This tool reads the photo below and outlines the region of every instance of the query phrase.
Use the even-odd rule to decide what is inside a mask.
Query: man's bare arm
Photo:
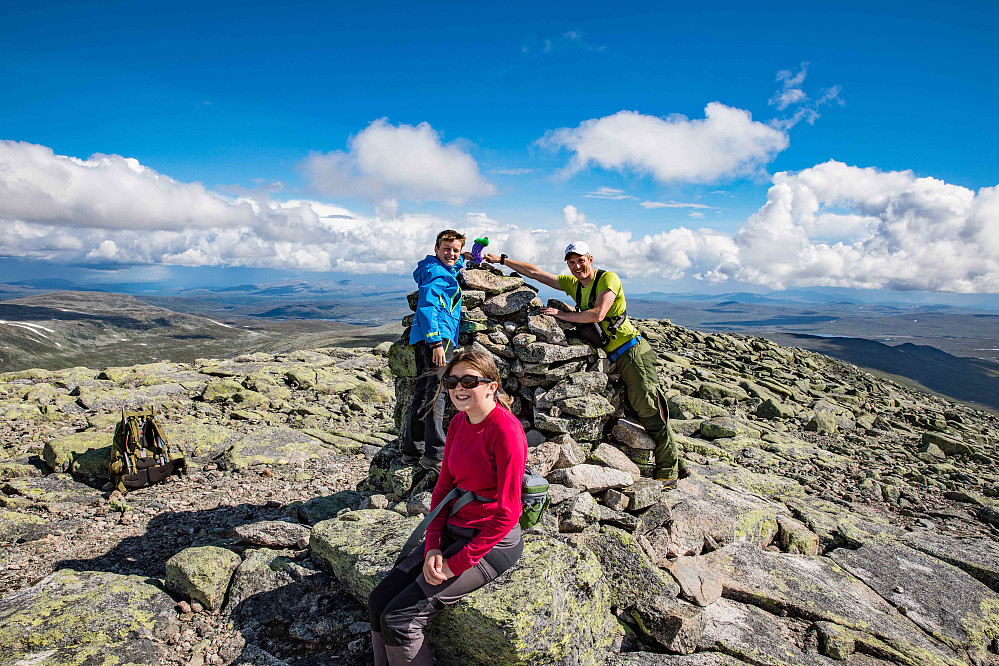
[[[606,316],[615,299],[615,293],[609,289],[601,292],[597,297],[593,308],[580,312],[568,311],[562,311],[555,308],[545,308],[539,313],[553,316],[558,319],[572,323],[595,323],[603,320]]]
[[[507,257],[503,265],[520,274],[527,278],[535,280],[547,286],[560,290],[561,288],[558,283],[557,276],[541,269],[534,265],[529,263],[517,261]],[[499,264],[500,260],[500,255],[492,254],[487,254],[483,257],[486,262],[493,264]]]

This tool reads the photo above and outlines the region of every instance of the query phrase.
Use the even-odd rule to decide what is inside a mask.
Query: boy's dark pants
[[[421,452],[416,442],[424,442],[422,454],[431,459],[438,461],[442,460],[445,437],[443,418],[447,391],[441,391],[434,402],[443,368],[434,366],[432,359],[432,349],[424,342],[417,342],[413,345],[415,354],[417,378],[415,382],[413,399],[408,413],[402,440],[402,454],[410,456],[420,456]],[[453,347],[450,340],[445,340],[444,344],[446,363],[453,357]],[[434,410],[427,413],[432,405]]]

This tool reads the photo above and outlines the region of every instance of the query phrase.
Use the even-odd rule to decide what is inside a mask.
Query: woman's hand
[[[425,562],[423,568],[423,572],[426,582],[433,586],[438,585],[454,575],[439,549],[435,549],[428,552],[425,557]]]
[[[432,348],[432,362],[436,367],[440,367],[446,365],[446,356],[443,345]]]

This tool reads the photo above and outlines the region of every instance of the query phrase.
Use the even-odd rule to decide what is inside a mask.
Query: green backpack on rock
[[[185,458],[172,456],[166,437],[155,418],[155,409],[151,406],[143,410],[135,411],[122,411],[122,417],[115,430],[112,446],[109,473],[111,481],[121,493],[125,493],[128,489],[147,486],[160,482],[175,474],[182,474],[186,468]]]

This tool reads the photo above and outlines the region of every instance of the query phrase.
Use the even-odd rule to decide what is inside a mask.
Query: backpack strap
[[[455,486],[421,522],[407,540],[396,560],[396,566],[408,557],[424,538],[430,524],[451,501],[455,500],[449,511],[448,516],[453,515],[471,501],[493,502],[494,500],[480,496],[471,491],[467,491]]]

